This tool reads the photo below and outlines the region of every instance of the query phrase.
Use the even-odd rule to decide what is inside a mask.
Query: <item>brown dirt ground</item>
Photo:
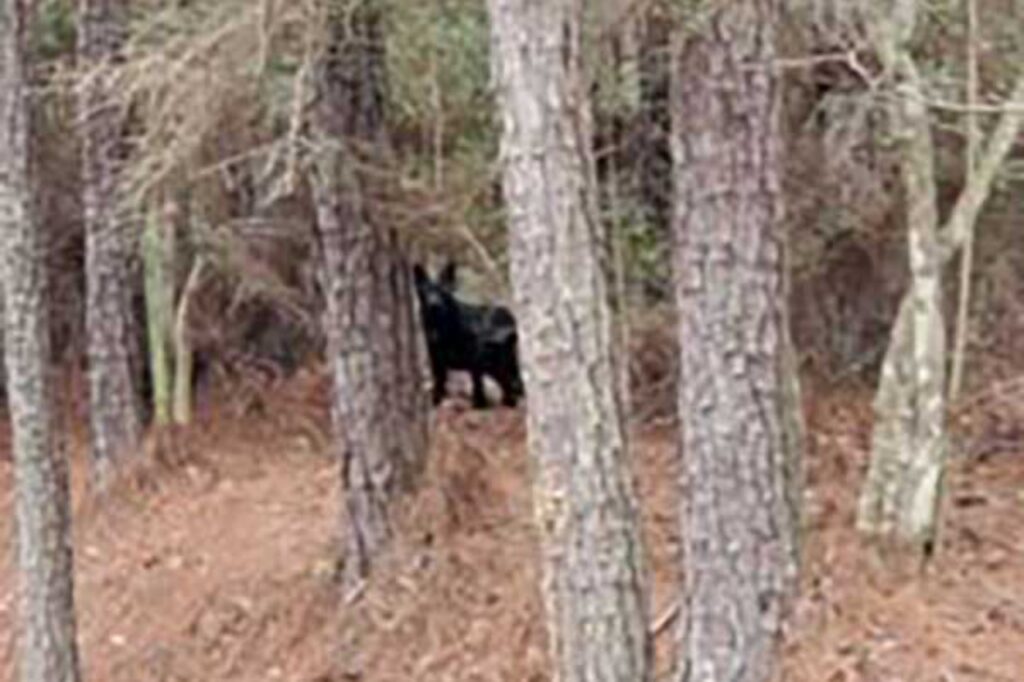
[[[538,594],[522,414],[504,410],[476,413],[458,404],[444,407],[436,417],[434,448],[426,484],[402,512],[402,540],[364,589],[354,595],[341,595],[331,580],[338,514],[336,468],[327,456],[323,382],[311,376],[292,381],[262,414],[238,417],[223,400],[194,431],[149,448],[159,455],[98,502],[85,495],[81,429],[72,429],[78,610],[86,680],[110,682],[261,681],[329,682],[486,681],[542,682],[549,678]],[[922,570],[890,565],[857,539],[852,527],[855,496],[867,458],[871,396],[862,390],[806,390],[808,422],[808,483],[803,590],[784,652],[781,679],[797,682],[1024,681],[1024,455],[1007,451],[954,464],[942,538],[935,560]],[[668,679],[675,633],[669,615],[678,574],[673,427],[663,424],[639,428],[634,438],[637,475],[655,581],[652,619],[664,621],[657,642],[659,679]],[[5,549],[0,570],[0,679],[13,679],[14,586],[9,434],[0,434],[0,533]]]

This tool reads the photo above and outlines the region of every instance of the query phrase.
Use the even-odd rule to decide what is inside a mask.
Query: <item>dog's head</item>
[[[457,323],[458,307],[454,294],[457,282],[456,277],[456,265],[450,262],[442,270],[436,280],[432,279],[421,264],[414,265],[414,282],[428,339],[432,342],[440,340]]]

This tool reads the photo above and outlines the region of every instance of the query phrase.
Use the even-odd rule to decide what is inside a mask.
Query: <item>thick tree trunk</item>
[[[20,679],[29,682],[77,682],[78,676],[67,465],[55,427],[54,391],[49,366],[48,298],[46,288],[46,244],[33,216],[32,182],[29,165],[31,137],[28,128],[25,52],[31,4],[20,0],[0,1],[0,252],[4,293],[5,358],[8,380],[9,407],[13,431],[20,602],[23,629],[20,639]]]
[[[320,147],[311,176],[321,250],[321,280],[326,299],[325,326],[334,378],[333,420],[340,442],[346,537],[345,578],[349,584],[367,574],[373,561],[392,539],[394,507],[399,494],[414,485],[424,465],[427,446],[426,397],[424,393],[419,333],[414,314],[410,273],[397,233],[376,221],[369,166],[386,162],[388,144],[383,117],[384,70],[379,10],[374,3],[365,1],[329,3],[327,44],[315,71],[317,98],[312,124]]]
[[[679,405],[682,433],[682,517],[685,573],[679,679],[689,682],[757,682],[771,678],[776,644],[797,577],[801,432],[797,384],[787,325],[783,207],[781,189],[781,139],[778,84],[773,70],[775,0],[741,0],[723,5],[681,46],[673,71],[672,113],[675,174],[675,279],[680,318],[681,367]]]
[[[563,682],[593,680],[640,682],[652,678],[644,559],[640,538],[637,505],[631,483],[616,372],[614,328],[607,299],[607,269],[601,258],[601,224],[595,212],[596,186],[590,149],[591,125],[585,86],[579,72],[580,3],[574,0],[491,0],[492,52],[503,117],[504,190],[509,214],[513,281],[519,317],[528,408],[529,451],[535,464],[534,505],[542,543],[543,585],[555,678]]]
[[[133,283],[131,263],[135,261],[135,241],[128,225],[118,216],[118,167],[122,117],[111,102],[108,84],[97,67],[117,54],[123,40],[124,25],[123,0],[79,0],[79,57],[84,67],[92,70],[85,79],[79,106],[83,135],[83,199],[86,239],[86,323],[92,456],[95,474],[102,480],[109,468],[137,447],[141,431],[141,416],[133,374],[133,352],[137,332],[131,304]]]

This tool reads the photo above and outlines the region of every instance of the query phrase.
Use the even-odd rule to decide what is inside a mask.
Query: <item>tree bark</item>
[[[941,297],[943,268],[969,237],[996,174],[1012,146],[1024,116],[1017,108],[1005,111],[990,136],[984,150],[943,227],[939,230],[931,125],[923,83],[908,47],[919,7],[913,0],[897,0],[891,8],[874,7],[866,22],[874,48],[893,83],[895,97],[891,97],[890,124],[902,151],[900,162],[906,197],[911,283],[893,327],[876,396],[871,463],[859,501],[857,525],[861,532],[924,552],[933,549],[948,451],[945,392],[946,346]],[[1010,101],[1024,99],[1024,72],[1020,73]]]
[[[726,4],[709,15],[699,34],[681,39],[674,65],[671,101],[675,179],[675,279],[681,350],[680,392],[682,504],[685,579],[678,679],[690,682],[756,682],[771,679],[777,642],[797,578],[801,440],[797,379],[787,325],[779,86],[772,67],[777,4],[772,0],[742,0]]]
[[[311,175],[321,253],[321,280],[326,296],[325,327],[334,378],[333,423],[339,438],[346,532],[345,581],[350,584],[366,575],[393,535],[394,506],[400,494],[414,486],[424,465],[427,445],[426,396],[424,392],[419,333],[413,307],[410,271],[397,233],[379,222],[369,167],[386,162],[389,147],[384,120],[384,68],[380,9],[375,2],[327,2],[327,42],[314,70],[317,97],[311,123],[319,148]]]
[[[945,331],[942,311],[941,262],[938,238],[938,222],[930,124],[919,76],[909,54],[900,53],[893,65],[901,94],[891,108],[891,126],[902,147],[900,166],[906,195],[911,281],[910,291],[903,299],[892,331],[875,400],[875,420],[872,437],[872,461],[859,504],[857,524],[862,532],[898,539],[923,548],[932,541],[948,445],[945,426]]]
[[[199,291],[205,265],[203,256],[196,254],[193,259],[188,275],[182,286],[174,313],[173,330],[173,351],[175,372],[171,405],[174,424],[187,425],[192,421],[194,397],[193,377],[195,365],[194,350],[190,333],[189,314]]]
[[[602,261],[602,225],[596,214],[596,184],[590,147],[592,123],[579,61],[580,2],[576,0],[490,0],[492,55],[503,121],[502,147],[504,192],[509,214],[512,275],[519,320],[528,409],[528,447],[535,465],[534,506],[541,539],[544,596],[555,677],[562,682],[608,680],[639,682],[651,679],[651,650],[648,636],[645,564],[640,538],[637,504],[628,467],[628,451],[617,379],[614,327],[608,301],[607,264]]]
[[[4,297],[5,358],[13,438],[19,578],[19,603],[23,629],[20,639],[20,679],[26,682],[76,682],[79,678],[73,588],[73,572],[67,463],[56,430],[55,395],[50,372],[46,263],[47,243],[34,220],[33,181],[29,162],[31,142],[27,97],[27,34],[32,4],[19,0],[5,0],[0,3],[0,248]]]
[[[174,303],[173,260],[175,249],[173,224],[167,218],[167,212],[157,199],[146,208],[146,223],[141,242],[144,278],[144,317],[146,324],[147,351],[146,368],[150,379],[148,383],[150,395],[144,397],[152,404],[154,422],[159,427],[164,427],[170,422],[174,375],[172,367],[174,358],[170,342]]]
[[[89,70],[84,80],[79,105],[79,115],[82,127],[83,200],[86,240],[86,324],[92,460],[95,473],[101,481],[119,458],[129,455],[137,447],[142,430],[141,413],[131,357],[136,344],[137,331],[131,303],[134,283],[132,279],[136,250],[130,226],[119,216],[118,196],[118,164],[121,156],[122,134],[122,116],[112,102],[110,85],[104,77],[103,63],[117,56],[124,38],[125,24],[123,0],[79,0],[78,53],[83,66]]]

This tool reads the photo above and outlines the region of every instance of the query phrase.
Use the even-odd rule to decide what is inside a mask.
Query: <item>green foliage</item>
[[[418,127],[443,115],[451,129],[459,131],[460,137],[490,135],[491,101],[489,90],[489,29],[485,4],[480,0],[450,0],[437,3],[392,2],[388,8],[387,53],[393,110],[396,124]]]
[[[389,88],[389,119],[402,167],[404,185],[423,189],[425,196],[408,200],[427,204],[419,210],[407,207],[410,222],[420,221],[416,228],[431,228],[428,250],[475,253],[486,250],[492,262],[504,262],[504,222],[493,201],[498,140],[490,78],[490,26],[484,0],[450,0],[434,3],[414,3],[392,0],[385,9],[387,22],[385,33]]]
[[[74,54],[76,39],[76,22],[75,3],[71,0],[43,0],[38,7],[38,18],[37,28],[34,35],[36,54],[44,61],[50,61],[68,57]]]

